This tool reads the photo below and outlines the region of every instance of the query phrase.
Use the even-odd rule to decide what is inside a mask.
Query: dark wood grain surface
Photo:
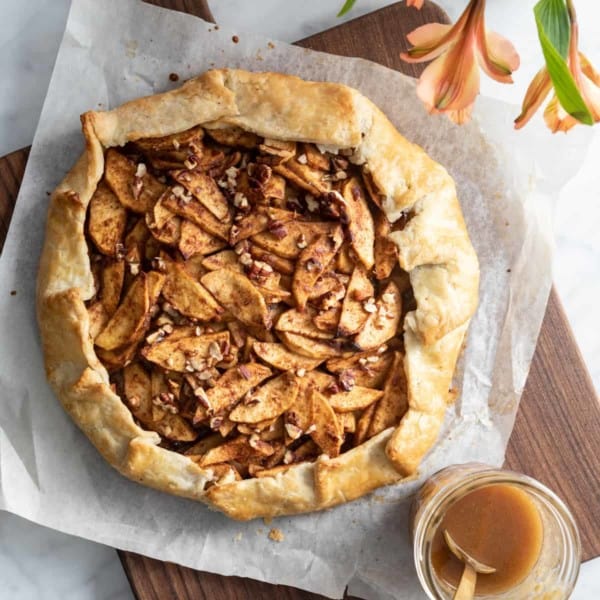
[[[24,173],[29,153],[29,148],[16,151],[0,159],[0,252],[1,252],[8,230],[14,207],[15,202]]]
[[[569,504],[579,524],[583,545],[584,561],[600,554],[600,404],[555,290],[551,294],[536,351],[506,456],[506,466],[528,474],[549,485]],[[119,552],[121,559],[135,595],[140,600],[238,600],[255,599],[310,600],[322,597],[283,586],[273,586],[248,579],[222,576],[200,572],[126,552]],[[446,20],[444,13],[427,1],[421,12],[399,3],[299,42],[301,46],[342,55],[363,57],[416,76],[423,66],[405,64],[399,58],[399,51],[405,47],[405,33],[426,22]],[[0,249],[3,244],[28,155],[27,148],[0,159]],[[205,0],[147,0],[153,3],[213,20]]]

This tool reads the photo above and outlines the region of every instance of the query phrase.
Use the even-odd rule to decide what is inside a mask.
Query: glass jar
[[[542,546],[537,562],[527,577],[509,590],[492,595],[477,595],[477,599],[514,600],[542,598],[546,600],[562,600],[568,598],[573,589],[578,576],[581,557],[581,545],[578,531],[572,514],[560,498],[540,482],[522,474],[506,470],[496,469],[484,464],[469,463],[445,468],[428,479],[419,491],[413,503],[411,521],[415,566],[422,586],[431,600],[441,600],[452,599],[455,589],[439,578],[432,565],[431,558],[432,541],[446,511],[455,501],[476,489],[490,484],[507,484],[515,486],[527,493],[538,509],[542,522],[543,533]]]

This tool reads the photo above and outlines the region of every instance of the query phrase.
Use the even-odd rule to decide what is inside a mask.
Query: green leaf
[[[534,14],[539,27],[540,22],[550,42],[563,58],[567,57],[570,38],[570,21],[566,5],[564,0],[541,0],[534,6]]]
[[[559,51],[553,44],[546,32],[543,24],[538,17],[537,8],[544,3],[549,5],[556,0],[542,0],[534,9],[539,37],[548,72],[560,104],[567,113],[582,123],[589,125],[593,124],[593,118],[578,89],[565,60]]]
[[[343,6],[337,15],[337,17],[341,17],[348,13],[353,7],[356,2],[356,0],[346,0],[345,4]]]

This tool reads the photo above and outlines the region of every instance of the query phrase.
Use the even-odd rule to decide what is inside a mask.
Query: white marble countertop
[[[133,596],[115,551],[110,548],[43,528],[0,511],[0,598],[15,600],[69,600],[128,600]],[[600,299],[600,204],[600,172],[596,166],[600,157],[600,126],[597,126],[588,158],[575,178],[562,193],[555,215],[556,249],[554,264],[554,279],[596,389],[600,388],[600,313],[597,309]],[[3,27],[0,33],[0,70],[3,74],[0,86],[0,156],[31,143],[69,8],[70,0],[0,0]],[[334,16],[343,0],[307,0],[285,3],[280,0],[211,0],[210,4],[217,21],[243,31],[250,30],[288,41],[302,38],[341,22]],[[514,102],[521,98],[530,78],[542,63],[530,11],[534,3],[520,0],[488,2],[488,25],[515,41],[524,64],[516,74],[514,87],[504,86],[483,80],[483,93]],[[595,0],[577,0],[581,31],[582,48],[600,69],[600,4]],[[572,597],[576,600],[595,600],[600,597],[600,558],[583,565],[579,582]],[[358,0],[352,18],[389,4],[389,0]],[[466,2],[443,1],[439,2],[454,18]]]

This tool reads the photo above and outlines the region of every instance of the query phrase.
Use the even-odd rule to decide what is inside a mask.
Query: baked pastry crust
[[[37,307],[48,380],[68,413],[110,464],[129,478],[158,489],[207,503],[239,520],[318,510],[357,498],[375,489],[415,474],[422,458],[436,441],[448,403],[455,399],[450,391],[452,376],[470,319],[478,303],[479,265],[463,220],[453,181],[444,168],[432,160],[422,149],[406,140],[374,104],[355,90],[340,84],[305,81],[293,76],[276,73],[254,73],[238,70],[211,70],[170,92],[135,100],[107,112],[89,112],[81,116],[86,150],[52,195],[38,278]],[[138,426],[128,408],[111,388],[108,373],[95,354],[85,302],[96,293],[84,230],[88,204],[103,174],[105,149],[143,138],[165,136],[199,125],[207,129],[237,126],[266,138],[317,143],[331,149],[353,149],[352,161],[367,167],[387,218],[393,222],[410,210],[411,218],[403,229],[389,235],[398,245],[400,266],[409,273],[417,306],[404,320],[405,359],[409,408],[400,423],[333,459],[321,456],[316,462],[295,465],[275,476],[211,484],[213,470],[201,467],[185,456],[158,446],[161,437]]]

